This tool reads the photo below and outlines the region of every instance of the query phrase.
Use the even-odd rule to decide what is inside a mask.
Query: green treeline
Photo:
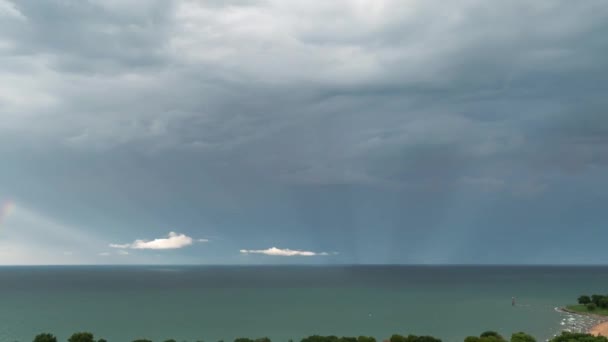
[[[595,294],[590,296],[586,295],[581,295],[578,299],[578,303],[586,306],[588,310],[592,311],[599,307],[599,308],[608,309],[608,295],[599,295]]]
[[[463,342],[536,342],[535,338],[523,332],[513,333],[509,341],[494,331],[487,331],[477,336],[470,336],[465,338]],[[595,336],[590,334],[579,333],[561,332],[563,333],[548,342],[608,342],[608,338],[601,336]],[[323,336],[317,335],[312,335],[301,340],[300,342],[376,342],[375,338],[367,336],[351,337]],[[440,339],[430,336],[425,336],[409,335],[405,336],[396,334],[382,342],[441,342]],[[108,342],[104,339],[96,339],[92,333],[86,332],[79,332],[72,335],[67,342]],[[38,335],[34,338],[33,342],[57,342],[57,338],[53,335],[48,333],[43,333]],[[268,337],[254,339],[246,338],[237,338],[233,342],[272,342]],[[137,339],[132,342],[154,342],[147,339]],[[162,342],[177,342],[173,339],[169,339]],[[204,342],[200,340],[196,342]]]

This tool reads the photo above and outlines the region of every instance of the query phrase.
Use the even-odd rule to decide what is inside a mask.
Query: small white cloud
[[[166,238],[160,238],[149,241],[143,240],[136,240],[130,244],[110,244],[109,246],[112,248],[127,249],[125,248],[136,249],[153,249],[157,250],[162,249],[177,249],[192,245],[193,239],[187,235],[170,232]]]
[[[122,256],[131,254],[127,251],[123,250],[118,250],[116,253],[116,255],[120,255]],[[114,255],[112,253],[108,252],[102,252],[97,254],[100,256],[104,256],[105,257]]]
[[[206,242],[208,242],[211,240],[207,239],[199,239],[196,241],[204,243]]]
[[[326,252],[320,252],[320,253],[309,251],[297,250],[285,249],[281,249],[276,247],[272,247],[267,249],[261,250],[251,250],[241,249],[239,253],[246,254],[261,254],[273,256],[325,256],[330,255]]]
[[[131,244],[110,244],[109,247],[114,248],[130,248],[131,246]]]

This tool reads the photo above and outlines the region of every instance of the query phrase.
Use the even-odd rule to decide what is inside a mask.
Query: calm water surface
[[[576,329],[577,319],[555,311],[555,307],[571,303],[582,293],[608,293],[608,267],[554,267],[356,266],[263,266],[259,267],[189,266],[139,266],[105,267],[0,267],[0,342],[31,341],[36,332],[51,331],[64,341],[75,331],[91,331],[111,342],[130,341],[144,336],[159,342],[165,339],[214,342],[221,340],[229,341],[239,336],[256,337],[267,336],[276,341],[286,341],[313,334],[356,335],[371,335],[383,340],[393,333],[431,334],[450,342],[491,329],[507,335],[515,331],[527,331],[543,341],[564,328]],[[517,306],[511,307],[511,296],[517,297]]]

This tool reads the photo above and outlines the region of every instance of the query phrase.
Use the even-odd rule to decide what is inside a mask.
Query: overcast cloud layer
[[[605,212],[608,195],[608,11],[605,1],[358,1],[68,1],[0,0],[0,203],[0,264],[75,263],[485,263],[607,263],[608,219]],[[181,236],[191,240],[179,248],[112,249],[109,244],[163,246]],[[272,245],[278,251],[338,251],[314,257],[268,255]],[[587,248],[569,248],[574,243],[586,244]],[[193,239],[209,240],[208,244],[193,243]]]

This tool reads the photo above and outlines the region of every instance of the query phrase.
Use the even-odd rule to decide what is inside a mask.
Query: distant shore
[[[588,331],[590,334],[608,337],[608,317],[606,316],[589,313],[582,312],[571,310],[566,307],[561,307],[560,310],[568,313],[592,317],[597,319],[598,323],[592,326]]]

